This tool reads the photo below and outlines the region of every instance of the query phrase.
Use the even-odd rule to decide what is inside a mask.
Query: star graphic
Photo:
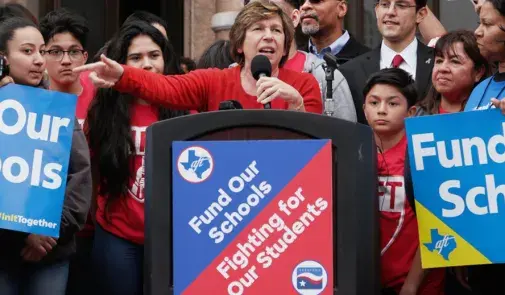
[[[300,280],[300,285],[301,287],[305,287],[306,283],[306,282],[302,280],[301,282]]]

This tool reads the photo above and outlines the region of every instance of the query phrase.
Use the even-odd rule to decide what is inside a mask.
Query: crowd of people
[[[208,48],[196,63],[175,53],[170,41],[170,31],[164,20],[151,13],[140,11],[129,16],[116,33],[93,58],[87,55],[88,27],[85,19],[77,13],[60,8],[38,20],[20,5],[10,4],[0,7],[0,52],[9,68],[9,75],[0,80],[0,86],[12,83],[78,95],[74,132],[59,239],[0,229],[0,295],[83,294],[143,294],[144,238],[144,153],[147,127],[160,120],[218,110],[221,101],[236,100],[246,109],[263,109],[267,103],[271,108],[328,115],[343,120],[370,125],[377,145],[378,191],[375,197],[379,198],[381,261],[381,294],[466,295],[505,294],[505,267],[501,265],[430,269],[422,269],[413,191],[408,189],[409,173],[404,119],[410,117],[499,108],[505,113],[505,26],[505,0],[474,0],[473,4],[480,20],[475,32],[460,30],[447,32],[427,6],[427,0],[377,0],[375,7],[378,28],[383,40],[374,50],[362,45],[342,26],[349,4],[344,0],[259,0],[246,2],[231,29],[228,40],[218,40]],[[259,54],[267,57],[272,66],[271,75],[256,79],[251,72],[252,59]],[[392,204],[386,196],[394,193],[387,180],[392,177],[401,177],[404,185]],[[338,67],[333,68],[333,81],[328,86],[326,57],[334,56]],[[308,38],[306,42],[297,41],[299,33]]]

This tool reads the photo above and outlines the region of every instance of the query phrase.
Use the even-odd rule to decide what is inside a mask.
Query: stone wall
[[[14,3],[18,3],[21,4],[26,7],[38,18],[39,16],[39,10],[40,0],[0,0],[0,4]]]
[[[197,60],[206,48],[210,45],[217,39],[228,39],[228,33],[238,12],[243,6],[243,0],[185,0],[184,5],[184,55]]]

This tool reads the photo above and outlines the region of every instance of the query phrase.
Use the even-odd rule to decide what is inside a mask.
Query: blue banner
[[[76,103],[76,96],[37,88],[17,85],[8,85],[0,89],[0,228],[39,234],[58,238],[63,204],[74,123]]]
[[[505,263],[505,236],[502,231],[505,220],[505,118],[497,109],[478,111],[406,119],[411,170],[414,186],[422,259],[423,268],[496,263]]]
[[[261,140],[257,141],[219,141],[173,142],[173,188],[174,294],[196,295],[207,294],[233,294],[331,294],[333,290],[332,167],[332,148],[330,140]]]

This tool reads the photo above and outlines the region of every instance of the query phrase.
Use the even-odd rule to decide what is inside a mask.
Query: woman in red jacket
[[[225,70],[213,69],[197,70],[181,76],[165,76],[122,65],[103,56],[102,61],[77,68],[76,71],[92,70],[90,76],[96,87],[107,88],[112,87],[121,93],[127,93],[154,103],[159,103],[175,109],[196,109],[217,110],[221,101],[228,100],[238,100],[245,109],[254,109],[263,108],[263,104],[271,102],[271,109],[283,109],[321,113],[322,107],[319,85],[312,75],[305,73],[299,73],[281,68],[286,59],[289,47],[293,38],[294,31],[292,22],[280,7],[268,1],[254,1],[246,6],[238,15],[230,32],[231,54],[239,66]],[[272,65],[272,75],[255,80],[251,72],[251,61],[258,54],[266,55]]]

